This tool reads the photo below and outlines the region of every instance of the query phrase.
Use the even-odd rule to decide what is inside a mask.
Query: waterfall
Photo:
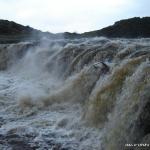
[[[150,112],[148,108],[150,100],[150,64],[149,60],[150,56],[150,39],[109,39],[101,37],[102,38],[87,38],[71,40],[47,40],[33,43],[3,44],[0,45],[0,95],[0,102],[3,106],[0,113],[2,117],[6,111],[10,113],[2,125],[0,132],[5,131],[5,134],[12,130],[9,124],[10,118],[18,118],[12,124],[13,128],[18,129],[22,124],[22,120],[25,120],[25,127],[39,130],[41,135],[33,131],[36,136],[31,138],[33,146],[37,144],[42,149],[44,145],[40,145],[40,140],[44,140],[43,134],[49,133],[53,127],[56,137],[53,137],[57,142],[52,144],[57,145],[58,140],[57,134],[62,134],[60,147],[66,146],[70,139],[71,149],[90,150],[119,150],[125,148],[125,144],[130,143],[130,144],[139,143],[150,133],[148,119],[145,115],[149,116]],[[59,133],[56,132],[57,125],[61,126],[64,131]],[[74,133],[68,135],[67,139],[63,138],[69,131]],[[43,117],[45,117],[46,125],[40,121]],[[52,148],[51,144],[45,143],[45,147]],[[20,132],[16,129],[15,134],[20,134]],[[32,121],[32,116],[36,117],[36,120]],[[5,145],[9,147],[9,142]]]

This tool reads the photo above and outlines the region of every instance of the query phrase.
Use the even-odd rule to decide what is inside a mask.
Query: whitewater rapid
[[[142,124],[142,128],[140,129],[139,123],[145,107],[149,103],[150,77],[150,65],[149,61],[150,55],[150,39],[109,39],[101,37],[102,38],[96,38],[68,40],[43,40],[39,42],[11,44],[4,44],[0,45],[0,131],[0,149],[5,150],[85,150],[118,150],[123,149],[126,143],[135,143],[140,141],[150,131],[145,131],[147,124]],[[137,129],[139,133],[137,135]]]

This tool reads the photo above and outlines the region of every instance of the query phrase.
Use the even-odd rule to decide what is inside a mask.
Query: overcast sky
[[[67,31],[72,32],[82,32],[94,30],[99,29],[112,24],[116,21],[123,19],[132,17],[137,16],[150,16],[150,0],[0,0],[0,19],[5,19],[17,22],[24,25],[28,25],[37,29],[44,31],[49,31],[54,33]]]

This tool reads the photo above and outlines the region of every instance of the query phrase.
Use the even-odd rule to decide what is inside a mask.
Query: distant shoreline
[[[54,34],[49,32],[43,32],[41,31],[28,26],[24,26],[16,23],[12,21],[4,20],[0,20],[0,43],[16,43],[20,42],[25,41],[39,40],[44,37],[51,39],[57,39],[64,38],[68,39],[81,38],[98,37],[102,36],[110,38],[149,38],[150,36],[150,17],[145,17],[141,18],[139,17],[135,17],[133,18],[127,19],[115,22],[114,25],[109,26],[101,29],[99,30],[92,31],[79,34],[80,33],[73,33],[67,32]]]

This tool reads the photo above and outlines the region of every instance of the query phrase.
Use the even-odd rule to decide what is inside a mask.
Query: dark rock
[[[150,37],[150,17],[145,17],[141,18],[139,17],[135,17],[133,18],[127,19],[115,22],[114,25],[109,26],[102,29],[88,32],[82,33],[83,34],[71,33],[65,32],[64,35],[65,38],[74,38],[89,37],[102,36],[112,38],[120,37],[123,38],[138,38],[145,37],[143,38]]]
[[[102,69],[102,73],[104,74],[108,72],[109,72],[110,69],[108,65],[107,65],[103,62],[101,62],[103,66]]]
[[[82,34],[82,36],[89,37],[98,36],[115,37],[132,38],[149,37],[150,37],[150,17],[144,17],[142,18],[138,17],[134,17],[136,18],[132,18],[124,20],[122,20],[117,22],[116,21],[114,25],[104,28],[100,30],[88,32]]]
[[[0,20],[0,43],[17,43],[23,41],[35,41],[39,40],[43,37],[53,38],[57,36],[56,35],[48,32],[43,32],[39,30],[34,29],[28,26],[24,26],[19,24],[12,21],[4,20]]]

